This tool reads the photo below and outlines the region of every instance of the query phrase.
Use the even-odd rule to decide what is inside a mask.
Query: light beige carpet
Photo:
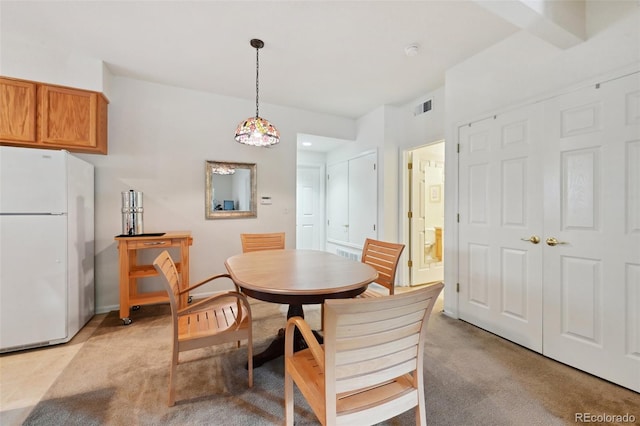
[[[170,350],[170,322],[168,305],[144,306],[132,314],[133,324],[124,327],[115,312],[110,313],[26,420],[27,425],[283,425],[283,358],[271,361],[254,370],[254,388],[247,388],[246,345],[237,350],[233,344],[184,354],[183,359],[192,360],[178,367],[176,407],[166,407]],[[475,327],[434,312],[429,324],[425,363],[425,377],[428,424],[433,425],[538,425],[575,424],[575,413],[633,414],[640,420],[640,395],[543,357]],[[277,330],[285,321],[285,306],[253,301],[255,351],[259,351],[268,345]],[[296,401],[296,425],[314,425],[318,424],[307,404],[298,393]],[[383,423],[387,425],[410,425],[414,423],[413,411]],[[314,328],[319,326],[319,307],[307,307],[306,316]]]

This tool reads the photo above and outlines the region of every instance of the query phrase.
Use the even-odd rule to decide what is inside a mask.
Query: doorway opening
[[[406,151],[404,157],[406,172],[404,180],[404,198],[403,215],[405,219],[405,239],[407,250],[407,262],[405,268],[405,281],[410,286],[417,286],[444,280],[444,255],[443,238],[445,230],[444,221],[444,182],[445,148],[444,139],[430,144]]]

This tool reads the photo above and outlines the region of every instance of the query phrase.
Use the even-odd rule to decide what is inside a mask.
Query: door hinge
[[[457,217],[457,221],[459,224],[460,220],[460,215],[458,212]]]
[[[377,165],[375,162],[373,165],[373,169],[375,172]]]
[[[410,269],[413,265],[413,264],[412,260],[408,260],[408,266]]]
[[[457,153],[460,153],[460,145],[458,142],[457,147]]]
[[[408,218],[411,219],[412,217],[412,211],[409,211],[408,214]]]
[[[409,162],[407,166],[409,170],[412,170],[413,166],[413,163],[411,162]]]
[[[456,283],[456,292],[459,293],[460,291],[460,287],[459,283]]]
[[[376,228],[376,226],[374,223],[373,225],[373,229],[375,232]]]

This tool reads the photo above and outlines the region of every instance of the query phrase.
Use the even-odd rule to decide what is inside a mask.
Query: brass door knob
[[[554,246],[562,244],[568,244],[568,242],[558,241],[555,237],[551,237],[546,239],[546,244],[550,246]]]
[[[536,235],[534,235],[528,238],[521,238],[522,241],[528,241],[534,244],[538,244],[540,242],[540,238]]]

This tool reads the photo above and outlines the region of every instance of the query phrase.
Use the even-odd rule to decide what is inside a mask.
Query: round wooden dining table
[[[313,250],[282,249],[250,252],[232,256],[226,260],[225,266],[234,281],[247,296],[269,302],[289,305],[287,317],[304,316],[302,304],[321,304],[327,299],[352,298],[364,292],[369,284],[377,279],[378,273],[374,268],[364,263],[348,259],[328,252]],[[283,330],[280,330],[276,338],[265,351],[254,356],[254,367],[261,366],[264,362],[282,355],[284,351],[284,339]],[[306,345],[301,337],[296,339],[295,350],[303,349]],[[315,334],[320,339],[321,335]]]

